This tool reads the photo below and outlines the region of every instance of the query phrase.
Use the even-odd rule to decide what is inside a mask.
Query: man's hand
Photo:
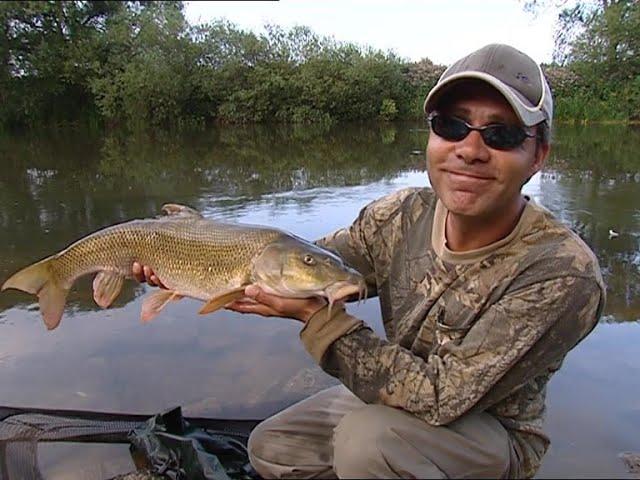
[[[328,303],[322,298],[316,297],[299,299],[283,297],[267,293],[255,285],[248,285],[245,290],[246,298],[229,303],[225,308],[241,313],[251,313],[269,317],[273,316],[291,318],[306,323],[313,315]],[[167,288],[160,280],[149,266],[143,266],[138,262],[134,262],[132,269],[133,276],[137,281],[162,288]]]
[[[168,289],[158,278],[149,266],[143,266],[138,262],[134,262],[132,268],[132,272],[134,277],[138,282],[143,283],[145,282],[152,286],[157,286],[164,289]]]
[[[287,298],[267,293],[255,285],[250,285],[245,288],[245,293],[246,299],[237,300],[225,307],[228,309],[242,313],[251,313],[269,317],[273,316],[291,318],[305,323],[317,312],[324,307],[328,303],[322,298],[315,297],[309,298]]]

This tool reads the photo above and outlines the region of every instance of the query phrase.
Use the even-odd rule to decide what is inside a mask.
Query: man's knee
[[[262,478],[320,478],[333,477],[331,469],[331,453],[330,436],[325,433],[326,440],[322,441],[323,431],[316,432],[301,428],[300,424],[288,424],[279,415],[268,419],[256,426],[250,435],[247,448],[250,462]]]
[[[503,437],[495,438],[486,431],[486,441],[497,443],[489,446],[477,443],[476,438],[467,438],[465,430],[455,431],[447,427],[435,427],[422,422],[403,411],[380,405],[369,405],[345,416],[334,431],[334,470],[340,478],[369,478],[373,477],[390,478],[442,478],[464,476],[488,478],[498,478],[504,476],[509,467],[508,438],[506,432]]]
[[[248,442],[247,448],[250,461],[255,470],[264,478],[268,478],[271,476],[268,467],[270,463],[270,454],[265,448],[270,444],[269,437],[272,436],[267,419],[254,428],[251,433]]]
[[[377,476],[388,477],[390,467],[385,456],[384,446],[394,435],[391,427],[385,417],[384,412],[388,407],[377,405],[368,405],[344,416],[334,431],[334,470],[340,478],[370,477]]]

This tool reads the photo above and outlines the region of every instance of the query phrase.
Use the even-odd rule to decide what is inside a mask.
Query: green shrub
[[[382,102],[379,113],[380,118],[386,121],[390,121],[396,119],[398,112],[395,101],[393,99],[385,98]]]

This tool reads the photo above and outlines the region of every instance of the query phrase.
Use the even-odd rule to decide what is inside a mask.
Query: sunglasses
[[[475,127],[458,118],[433,112],[428,118],[432,131],[440,137],[448,141],[455,142],[460,141],[467,137],[471,131],[478,131],[486,145],[491,148],[498,150],[510,150],[519,146],[528,138],[536,137],[536,135],[528,132],[522,127],[514,125],[498,124],[492,124],[480,127]]]

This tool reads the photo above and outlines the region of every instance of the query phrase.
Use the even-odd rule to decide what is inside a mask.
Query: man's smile
[[[452,186],[456,189],[476,189],[479,187],[485,187],[492,181],[496,178],[485,173],[472,172],[455,169],[443,169],[442,171],[446,176]]]

